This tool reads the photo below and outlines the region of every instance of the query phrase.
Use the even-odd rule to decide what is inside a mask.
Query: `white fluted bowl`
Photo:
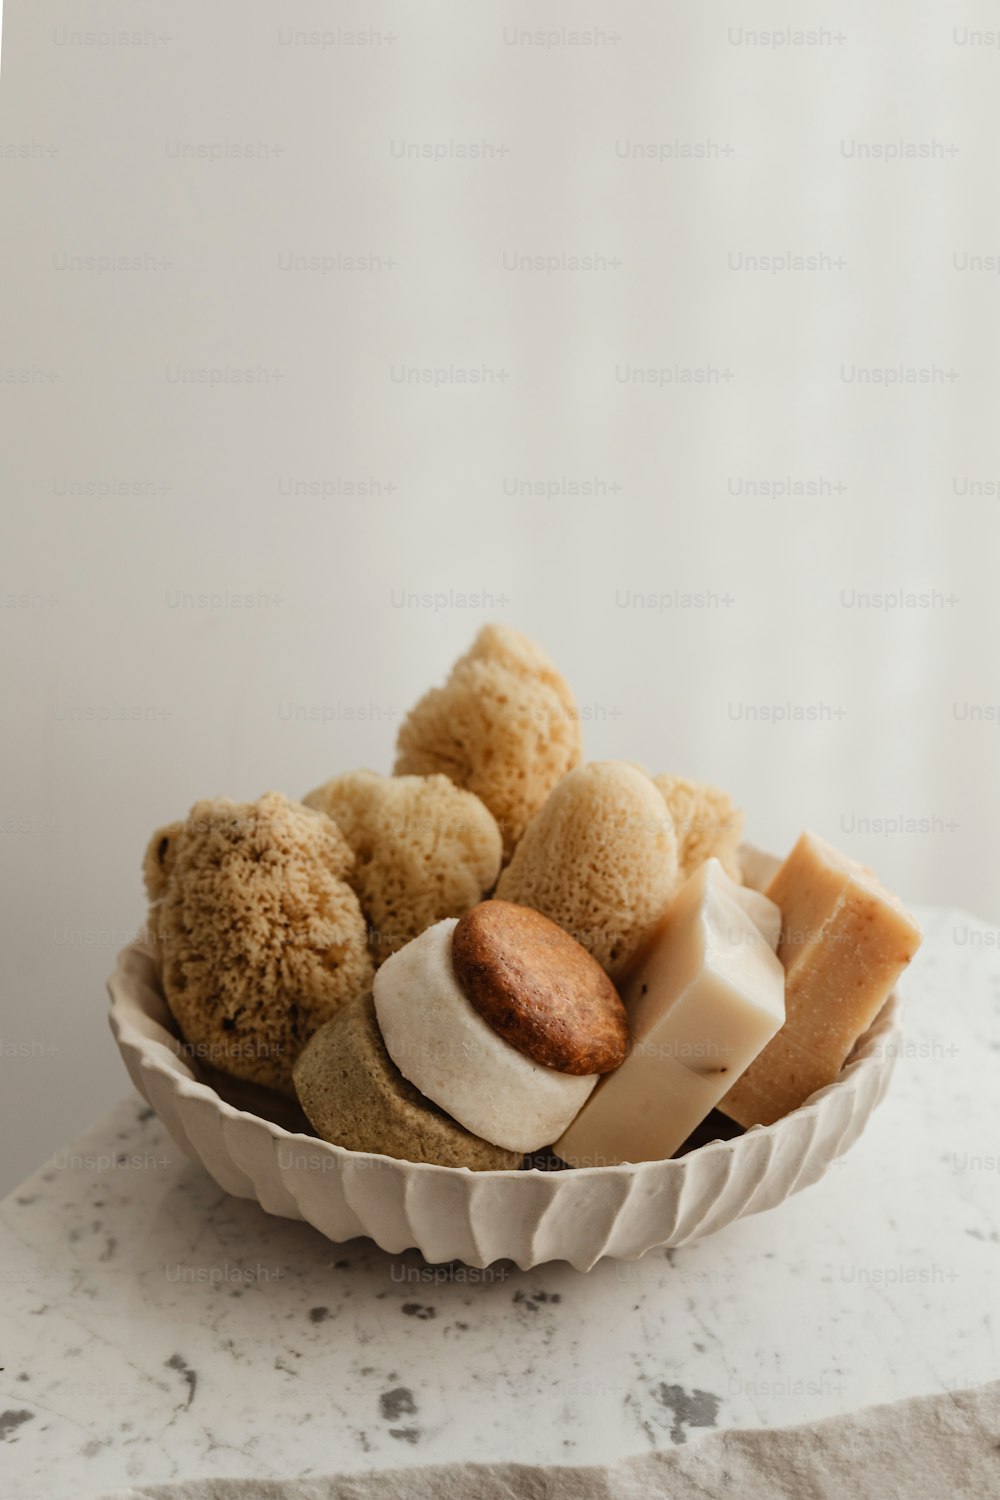
[[[335,1243],[366,1235],[393,1254],[415,1246],[432,1264],[457,1260],[478,1268],[508,1258],[524,1270],[547,1261],[564,1260],[585,1271],[604,1255],[631,1261],[656,1246],[677,1246],[705,1237],[741,1217],[768,1209],[820,1179],[831,1162],[851,1147],[887,1090],[900,1039],[899,997],[892,995],[836,1080],[779,1122],[697,1147],[679,1158],[658,1162],[557,1171],[535,1169],[481,1172],[406,1161],[343,1149],[294,1128],[295,1106],[288,1105],[290,1128],[229,1102],[194,1074],[174,1028],[151,953],[138,943],[123,950],[109,985],[112,1029],[134,1085],[161,1119],[180,1150],[201,1163],[223,1190],[256,1201],[269,1213],[308,1222]],[[253,1088],[225,1085],[230,1098],[254,1098]]]

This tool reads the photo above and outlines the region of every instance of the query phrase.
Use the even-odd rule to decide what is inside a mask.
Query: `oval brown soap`
[[[624,1060],[629,1039],[626,1011],[615,987],[596,960],[556,923],[533,909],[500,900],[480,902],[460,919],[453,934],[452,955],[455,972],[472,1005],[498,1035],[537,1063],[573,1076],[609,1073]]]

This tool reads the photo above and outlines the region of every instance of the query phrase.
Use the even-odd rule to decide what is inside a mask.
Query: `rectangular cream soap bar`
[[[922,936],[914,919],[870,871],[809,832],[802,835],[767,887],[767,896],[781,908],[782,918],[778,955],[786,970],[786,1023],[779,1034],[731,1089],[718,1107],[744,1127],[770,1123],[802,1104],[811,1094],[834,1080],[859,1036],[870,1026],[899,975],[918,949]]]
[[[784,969],[757,923],[776,929],[778,914],[766,897],[742,891],[726,874],[717,858],[705,861],[684,884],[622,991],[631,1027],[630,1049],[622,1065],[604,1078],[553,1149],[565,1162],[580,1167],[664,1159],[671,1156],[719,1101],[729,1082],[739,1075],[780,1028],[784,1018]]]

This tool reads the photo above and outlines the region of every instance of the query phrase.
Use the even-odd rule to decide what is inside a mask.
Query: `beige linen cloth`
[[[652,1500],[845,1500],[945,1500],[966,1496],[981,1500],[1000,1495],[1000,1382],[943,1395],[915,1398],[793,1428],[722,1431],[685,1446],[620,1461],[606,1467],[551,1467],[508,1463],[448,1465],[285,1480],[212,1479],[125,1489],[104,1495],[100,1500]]]

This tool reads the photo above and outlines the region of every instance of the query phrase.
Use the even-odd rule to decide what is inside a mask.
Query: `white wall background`
[[[7,0],[0,94],[3,738],[2,1186],[9,1186],[128,1086],[104,1023],[103,978],[144,912],[138,865],[149,831],[202,795],[301,792],[342,767],[389,768],[398,716],[492,617],[536,633],[566,671],[588,716],[588,751],[715,779],[738,795],[754,838],[781,851],[808,824],[867,860],[907,896],[1000,917],[997,439],[1000,48],[974,40],[996,13],[978,4],[623,1],[617,5],[304,0]],[[819,269],[749,271],[741,256],[819,256]],[[858,607],[854,591],[931,596],[898,608]],[[748,33],[811,27],[814,40],[769,47]],[[859,383],[854,371],[925,371],[910,383]],[[398,380],[400,368],[445,370],[441,384]],[[514,257],[556,257],[556,270],[510,269]],[[406,606],[399,593],[480,596]],[[866,820],[913,820],[919,830],[875,832]],[[768,496],[748,487],[787,479],[804,490]],[[708,595],[706,608],[673,603],[676,592]],[[554,33],[542,46],[517,35],[539,25]],[[805,721],[762,722],[771,708]]]

